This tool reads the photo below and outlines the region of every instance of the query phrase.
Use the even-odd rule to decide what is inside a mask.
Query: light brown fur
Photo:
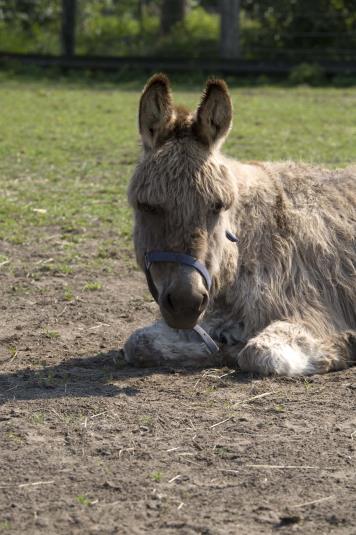
[[[143,269],[143,253],[153,249],[180,251],[195,256],[208,267],[213,279],[209,304],[197,318],[242,369],[265,374],[274,373],[288,375],[320,373],[349,366],[355,359],[356,310],[355,306],[356,264],[355,240],[356,166],[341,170],[331,170],[300,163],[241,163],[223,156],[219,149],[231,126],[232,108],[226,85],[221,81],[209,81],[196,114],[174,107],[168,80],[164,75],[157,75],[148,82],[141,98],[139,123],[144,150],[129,187],[129,200],[135,211],[135,246],[138,262]],[[179,355],[176,330],[170,344],[169,328],[156,323],[151,330],[138,331],[126,344],[125,352],[129,361],[142,364],[156,354],[156,362],[182,361],[192,363],[206,357],[199,341],[182,338]],[[153,266],[152,274],[161,296],[168,290],[182,297],[174,314],[168,313],[160,300],[162,314],[171,327],[179,327],[191,295],[204,291],[202,277],[194,270],[171,264]],[[225,238],[226,228],[241,238],[238,247]],[[247,344],[240,352],[240,342]]]

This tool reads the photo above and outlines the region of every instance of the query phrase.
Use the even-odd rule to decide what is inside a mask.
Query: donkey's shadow
[[[140,391],[137,387],[129,384],[129,379],[147,376],[157,373],[164,374],[178,373],[182,374],[197,375],[201,373],[202,368],[195,369],[158,367],[146,368],[135,368],[126,364],[123,359],[120,351],[115,350],[84,357],[75,357],[64,360],[58,364],[35,369],[25,368],[12,372],[0,374],[0,405],[13,400],[25,400],[50,399],[68,397],[92,397],[99,396],[112,397],[123,395],[128,397],[137,395]],[[230,375],[231,380],[241,382],[249,381],[250,376],[238,373]]]

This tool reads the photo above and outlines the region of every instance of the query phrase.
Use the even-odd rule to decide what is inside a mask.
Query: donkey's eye
[[[212,205],[211,209],[212,213],[217,215],[218,214],[224,209],[224,204],[220,201],[218,201]]]
[[[144,203],[138,203],[137,207],[139,211],[151,214],[152,215],[156,215],[161,211],[159,207],[151,205]]]

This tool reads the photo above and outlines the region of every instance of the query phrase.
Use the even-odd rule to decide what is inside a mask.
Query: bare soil
[[[118,258],[111,272],[100,271],[97,277],[103,286],[96,291],[82,291],[89,275],[79,269],[69,277],[75,296],[67,301],[64,297],[64,276],[45,270],[46,261],[35,246],[29,249],[7,245],[6,256],[21,257],[21,268],[0,271],[0,460],[0,533],[53,534],[243,534],[283,533],[356,535],[356,478],[355,463],[356,441],[356,369],[302,379],[254,378],[226,368],[193,371],[181,369],[134,369],[123,364],[119,351],[129,334],[155,317],[155,305],[149,300],[143,277]],[[39,276],[32,276],[35,265]]]

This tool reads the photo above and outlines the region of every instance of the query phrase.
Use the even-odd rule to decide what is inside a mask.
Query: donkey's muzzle
[[[186,329],[193,328],[196,324],[199,318],[204,311],[208,303],[209,297],[207,290],[198,289],[193,291],[186,292],[179,284],[178,287],[170,287],[163,295],[160,300],[161,310],[166,321],[171,328],[182,329]]]
[[[169,326],[176,329],[190,329],[194,327],[209,301],[209,292],[212,282],[210,274],[205,265],[192,256],[182,253],[167,251],[151,251],[145,254],[145,272],[149,288],[154,298],[158,303],[161,309],[162,315]],[[187,284],[187,279],[180,278],[178,281],[168,286],[162,295],[159,294],[152,278],[150,270],[152,263],[172,263],[188,267],[199,273],[205,283],[196,285],[192,284]]]
[[[209,292],[212,285],[212,279],[207,267],[194,257],[185,253],[158,250],[158,251],[147,251],[144,256],[144,269],[149,289],[153,297],[160,306],[163,317],[169,326],[176,329],[194,329],[208,348],[210,353],[214,353],[219,350],[218,346],[203,328],[197,324],[199,318],[206,308],[209,300]],[[192,291],[192,289],[187,293],[186,289],[178,286],[169,287],[162,296],[160,296],[152,277],[150,269],[153,263],[162,263],[173,263],[191,267],[200,274],[204,282],[204,290],[200,287]],[[237,244],[238,238],[231,232],[226,230],[225,234],[228,240]]]

